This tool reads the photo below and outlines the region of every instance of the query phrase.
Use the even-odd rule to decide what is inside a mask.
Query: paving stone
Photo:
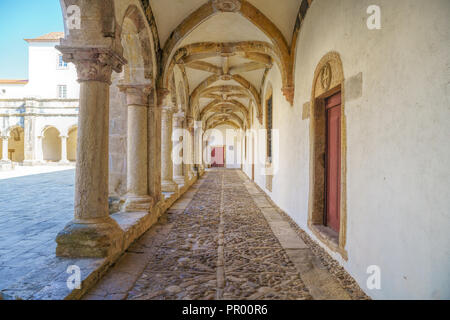
[[[55,241],[56,235],[73,217],[73,198],[75,169],[18,177],[0,180],[0,227],[2,231],[0,246],[0,266],[10,266],[6,269],[0,267],[0,290],[7,290],[24,277],[35,270],[45,267],[49,257],[54,257],[56,245]],[[19,292],[9,290],[12,296],[28,297],[34,293],[32,290]],[[49,283],[40,283],[36,280],[38,286],[43,287]]]

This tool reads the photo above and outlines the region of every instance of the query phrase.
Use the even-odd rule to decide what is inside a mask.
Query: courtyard
[[[49,270],[55,263],[64,261],[55,258],[56,236],[73,214],[73,195],[75,171],[73,167],[17,167],[16,170],[0,172],[0,226],[2,230],[0,237],[0,291],[15,298],[25,299],[45,288],[47,278],[54,276],[53,270]]]

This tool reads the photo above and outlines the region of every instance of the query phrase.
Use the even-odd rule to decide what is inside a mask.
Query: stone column
[[[173,146],[172,142],[172,138],[173,114],[174,111],[172,106],[164,106],[162,109],[162,139],[161,154],[162,158],[161,160],[162,182],[162,192],[174,192],[178,191],[178,186],[173,180],[173,164],[171,155]]]
[[[42,146],[43,136],[38,136],[37,138],[36,151],[35,149],[36,155],[36,162],[39,163],[43,163],[44,159],[43,158],[43,148]]]
[[[7,136],[3,136],[2,138],[1,136],[2,144],[2,156],[1,161],[4,162],[10,162],[9,158],[8,157],[8,149],[9,137]]]
[[[125,206],[125,211],[149,211],[153,203],[152,199],[148,193],[148,123],[148,98],[151,88],[150,84],[128,84],[119,86],[120,90],[126,93],[128,112],[127,165],[127,198]]]
[[[186,126],[185,135],[186,135],[184,148],[186,156],[185,157],[186,161],[186,165],[185,166],[187,174],[185,175],[187,179],[188,180],[192,180],[195,174],[194,169],[194,121],[192,117],[187,117],[186,120]]]
[[[173,132],[172,136],[173,146],[173,154],[172,158],[173,162],[173,170],[174,182],[179,185],[183,185],[186,183],[184,173],[183,166],[184,150],[183,146],[184,142],[183,131],[184,113],[176,113],[173,118]]]
[[[36,120],[36,116],[31,116],[28,114],[33,114],[35,111],[33,107],[34,102],[26,101],[25,111],[27,115],[24,116],[24,165],[34,165],[36,162],[36,151],[35,138],[36,134],[35,132]]]
[[[61,161],[58,163],[64,164],[68,164],[69,162],[67,158],[67,144],[68,136],[64,135],[62,135],[60,136],[61,140]]]
[[[148,170],[148,174],[149,194],[153,199],[155,204],[157,204],[162,200],[161,179],[161,132],[161,106],[163,105],[165,97],[168,95],[168,90],[160,89],[149,95],[148,129],[148,155],[149,159]]]
[[[75,47],[59,46],[58,48],[63,54],[64,61],[76,64],[80,89],[78,125],[77,163],[76,170],[74,219],[58,235],[56,239],[57,244],[56,255],[67,257],[114,257],[121,253],[124,233],[115,220],[109,216],[108,201],[108,146],[109,124],[109,93],[112,71],[120,72],[126,62],[124,58],[111,49],[103,48]]]
[[[198,173],[202,174],[203,166],[202,168],[203,162],[203,134],[202,123],[200,122],[195,122],[194,125],[194,140],[193,144],[194,150],[194,154],[195,164],[197,168]]]

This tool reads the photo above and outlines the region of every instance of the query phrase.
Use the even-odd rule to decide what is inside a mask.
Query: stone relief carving
[[[240,10],[241,8],[241,1],[239,0],[212,0],[212,4],[215,11],[226,12],[236,12]]]
[[[331,67],[329,63],[326,63],[323,67],[321,71],[320,78],[321,85],[323,90],[327,91],[330,87],[332,78],[332,74]]]

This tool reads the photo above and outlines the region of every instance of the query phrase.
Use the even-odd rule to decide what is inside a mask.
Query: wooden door
[[[340,194],[341,172],[341,93],[339,93],[326,100],[326,112],[327,136],[326,157],[327,161],[326,180],[326,225],[338,233],[340,229]]]
[[[213,146],[211,155],[212,163],[212,167],[224,167],[224,147],[214,147]]]
[[[255,140],[253,136],[252,139],[252,165],[251,163],[252,169],[252,181],[256,180],[255,179]]]

